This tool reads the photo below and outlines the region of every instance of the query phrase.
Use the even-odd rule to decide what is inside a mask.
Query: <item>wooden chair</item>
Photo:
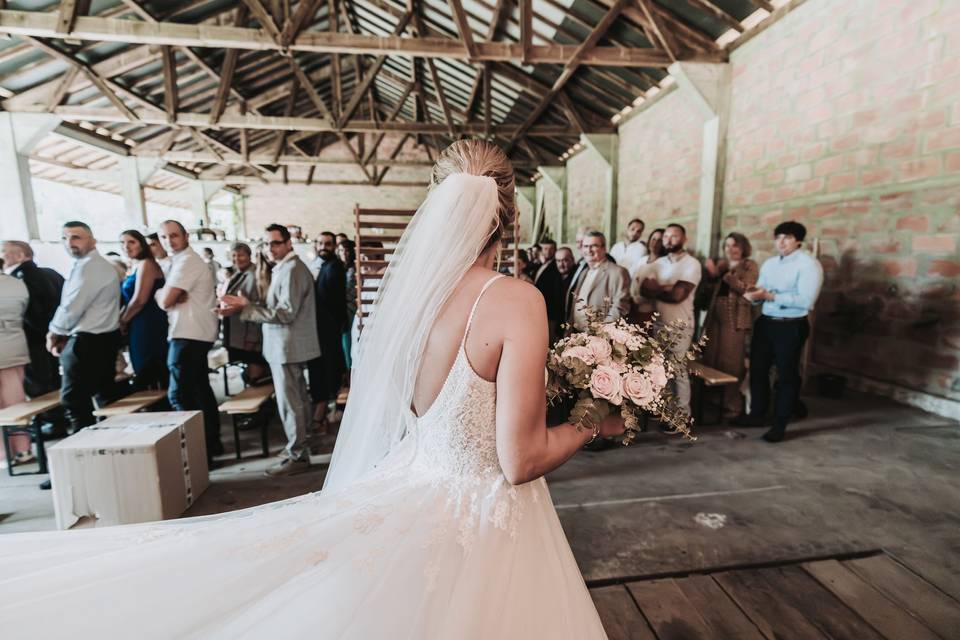
[[[694,419],[696,424],[703,424],[704,403],[707,388],[724,387],[731,384],[739,384],[738,377],[709,367],[700,362],[690,362],[689,367],[689,374],[694,384]],[[723,417],[719,415],[717,422]]]
[[[117,400],[94,411],[93,415],[101,419],[117,415],[123,415],[137,412],[147,408],[165,398],[168,393],[164,390],[143,390],[132,394]]]
[[[8,462],[8,472],[9,476],[20,475],[44,474],[48,471],[44,441],[40,426],[34,419],[38,415],[60,406],[60,391],[56,390],[36,398],[0,409],[0,430],[3,436],[4,451]],[[36,442],[37,446],[38,471],[14,473],[13,458],[9,440],[10,436],[17,434],[27,434]]]
[[[237,461],[242,458],[240,444],[238,418],[244,415],[256,415],[261,411],[266,403],[274,397],[275,391],[273,383],[264,385],[248,387],[219,406],[219,412],[232,416],[236,456]],[[268,420],[264,420],[260,427],[261,434],[262,457],[269,457],[268,430]]]

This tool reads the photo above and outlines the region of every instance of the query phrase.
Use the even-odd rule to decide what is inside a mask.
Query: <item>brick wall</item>
[[[673,222],[681,223],[687,228],[690,246],[695,244],[696,224],[698,207],[703,118],[684,98],[679,91],[673,90],[633,117],[620,127],[618,190],[618,235],[622,234],[629,220],[638,217],[644,220],[648,230]]]
[[[607,163],[594,149],[586,147],[567,161],[567,178],[568,231],[572,242],[578,227],[587,226],[602,231],[604,227],[604,206],[605,198],[604,189],[607,173]]]
[[[742,230],[754,240],[761,259],[771,254],[770,229],[781,220],[799,219],[819,242],[827,282],[819,302],[814,361],[938,396],[960,399],[960,307],[958,243],[960,227],[960,2],[949,0],[810,0],[731,55],[733,80],[723,223],[724,231]]]

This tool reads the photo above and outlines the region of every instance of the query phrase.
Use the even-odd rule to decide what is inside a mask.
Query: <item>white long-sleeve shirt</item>
[[[117,271],[113,264],[100,255],[95,249],[86,255],[75,260],[69,276],[64,285],[60,303],[49,326],[50,331],[59,335],[73,335],[79,333],[103,334],[117,330],[119,326],[120,310],[120,286],[117,280]]]

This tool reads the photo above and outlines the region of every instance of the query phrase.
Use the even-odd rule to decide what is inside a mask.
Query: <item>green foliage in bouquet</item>
[[[705,343],[705,337],[684,353],[675,353],[683,337],[684,324],[678,321],[665,326],[653,320],[641,325],[631,324],[622,319],[615,322],[605,322],[606,311],[586,306],[587,328],[558,341],[548,354],[546,395],[549,405],[572,404],[567,421],[581,429],[592,429],[613,412],[619,412],[625,423],[624,444],[631,444],[640,430],[640,418],[645,412],[655,416],[673,432],[694,440],[691,430],[692,418],[677,406],[675,397],[667,388],[667,382],[686,369]]]

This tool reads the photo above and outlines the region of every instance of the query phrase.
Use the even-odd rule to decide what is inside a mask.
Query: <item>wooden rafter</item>
[[[265,8],[261,0],[242,0],[247,7],[253,17],[269,35],[273,41],[279,47],[284,48],[281,42],[281,33],[272,15]]]
[[[388,160],[393,161],[400,152],[407,141],[411,137],[410,134],[405,134],[390,154]],[[374,184],[378,186],[382,183],[387,172],[392,168],[393,164],[386,164],[374,180]]]
[[[701,9],[729,27],[740,33],[745,29],[741,22],[731,15],[719,7],[710,0],[686,0],[691,4]]]
[[[530,61],[532,47],[533,17],[532,4],[532,0],[518,0],[520,12],[520,28],[521,62],[527,65]]]
[[[669,56],[672,61],[677,61],[677,54],[675,44],[668,37],[668,33],[665,27],[660,23],[659,18],[655,13],[651,6],[651,0],[637,0],[642,11],[647,20],[650,29],[663,49]]]
[[[259,29],[157,22],[152,23],[96,17],[79,17],[69,37],[73,39],[140,44],[166,44],[184,47],[236,48],[254,50],[285,50],[268,35]],[[379,36],[311,31],[305,31],[289,47],[290,51],[410,56],[420,58],[441,58],[467,59],[468,55],[459,41],[448,38],[424,37]],[[594,47],[589,53],[580,57],[577,64],[634,67],[666,67],[672,62],[663,52],[646,48]],[[55,29],[55,17],[42,12],[0,11],[0,33],[51,38],[64,38]],[[569,64],[578,48],[572,44],[531,45],[527,61],[532,64]],[[521,44],[508,42],[477,42],[477,61],[522,61]],[[714,45],[714,51],[691,52],[684,57],[691,61],[714,62],[725,61],[727,55]],[[706,36],[698,35],[703,41],[711,42]],[[666,11],[656,8],[658,15]],[[259,4],[256,0],[244,1]]]
[[[486,34],[485,41],[491,42],[495,40],[506,4],[506,0],[496,0],[489,26]],[[465,115],[465,119],[469,121],[472,117],[477,98],[480,92],[482,82],[484,77],[482,73],[478,73],[475,77],[468,97]]]
[[[56,29],[58,34],[69,34],[73,29],[77,19],[79,16],[88,12],[90,7],[90,0],[61,0],[57,17],[57,25]]]
[[[290,19],[284,26],[280,36],[281,45],[285,47],[295,40],[299,34],[309,23],[315,15],[321,0],[300,0],[296,11]]]
[[[460,37],[468,54],[468,58],[472,61],[476,58],[477,51],[472,32],[468,22],[467,17],[460,0],[447,0],[453,14],[454,20],[457,26]]]
[[[576,127],[578,133],[581,134],[585,133],[588,127],[565,91],[562,90],[557,93],[557,97],[563,110],[571,121]]]
[[[373,82],[378,72],[386,61],[387,56],[381,55],[376,58],[373,64],[356,87],[347,106],[343,110],[338,121],[341,127],[347,124]],[[411,17],[411,13],[407,13],[398,23],[394,30],[396,36],[404,31]]]
[[[413,82],[408,82],[400,99],[385,119],[386,122],[393,122],[399,114],[415,86]],[[373,159],[379,146],[385,137],[386,133],[378,133],[371,146],[363,159],[363,164],[369,164]]]
[[[75,65],[70,67],[60,80],[57,88],[51,95],[47,105],[47,112],[51,111],[60,105],[69,93],[70,89],[80,72],[80,67]]]
[[[164,105],[170,122],[175,122],[179,105],[179,95],[177,83],[177,71],[173,47],[167,46],[161,47],[161,56],[163,69],[164,83]]]
[[[233,85],[233,80],[240,51],[234,49],[225,51],[223,64],[220,72],[218,89],[211,109],[210,124],[216,124],[225,109],[227,101],[231,94],[230,90]],[[237,27],[243,27],[247,21],[248,15],[247,5],[242,5],[238,8],[234,22]]]

